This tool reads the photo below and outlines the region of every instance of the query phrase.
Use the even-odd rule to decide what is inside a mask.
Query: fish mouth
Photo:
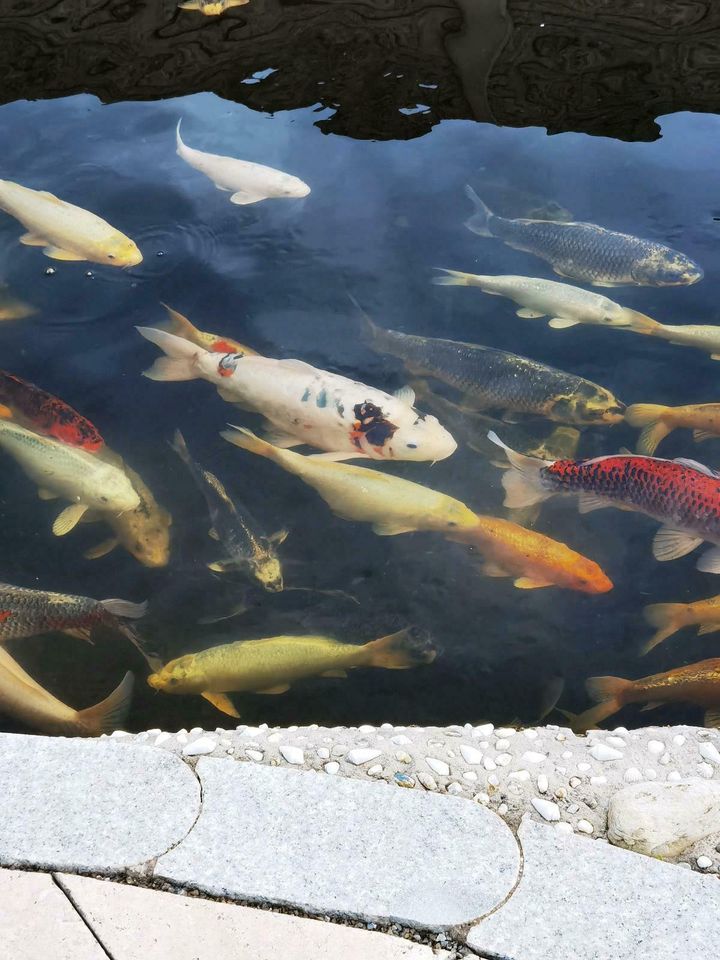
[[[147,683],[152,689],[159,690],[162,688],[162,682],[157,674],[152,674],[147,677]]]

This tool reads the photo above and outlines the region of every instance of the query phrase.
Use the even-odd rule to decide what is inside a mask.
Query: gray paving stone
[[[138,865],[161,854],[184,837],[196,819],[200,805],[199,784],[190,767],[178,757],[152,747],[124,744],[110,740],[98,741],[11,735],[0,735],[0,795],[3,799],[0,820],[0,865],[54,869],[111,872]]]
[[[212,894],[293,905],[309,911],[394,921],[434,929],[470,921],[495,908],[512,889],[519,871],[518,847],[510,830],[498,817],[480,805],[459,798],[420,794],[383,785],[203,757],[195,768],[203,784],[203,809],[196,826],[185,840],[158,861],[154,874],[182,885],[191,884]]]
[[[107,956],[70,902],[48,874],[32,873],[0,869],[0,956],[9,960],[107,960]]]
[[[434,960],[447,954],[433,954],[430,947],[383,934],[324,922],[220,903],[71,875],[58,875],[57,880],[67,891],[113,960],[145,960],[149,958],[171,957],[175,960],[301,960],[332,958],[347,960]]]
[[[576,960],[678,960],[682,957],[697,960],[717,960],[720,937],[720,884],[715,877],[704,877],[675,866],[598,841],[561,833],[555,828],[525,820],[518,832],[524,854],[523,876],[516,891],[503,907],[471,929],[467,942],[475,951],[503,960],[556,960],[560,957]]]

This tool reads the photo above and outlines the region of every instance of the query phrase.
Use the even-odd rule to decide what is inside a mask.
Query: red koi
[[[69,445],[79,447],[88,452],[94,453],[101,449],[104,443],[103,439],[93,424],[64,401],[33,384],[0,369],[0,416],[4,415],[6,407],[20,424],[61,441]]]

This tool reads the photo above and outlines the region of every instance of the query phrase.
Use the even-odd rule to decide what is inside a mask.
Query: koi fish
[[[79,447],[90,453],[94,453],[101,449],[104,441],[99,432],[91,422],[62,400],[37,386],[5,371],[0,370],[0,402],[22,426],[27,427],[70,445]]]
[[[223,355],[207,351],[165,331],[149,328],[137,327],[142,336],[159,346],[166,353],[144,375],[153,380],[183,380],[204,379],[215,385],[221,398],[263,415],[267,421],[268,437],[276,446],[289,447],[306,444],[328,451],[324,458],[338,460],[357,458],[435,461],[450,456],[456,449],[456,442],[434,417],[421,414],[413,407],[414,393],[408,388],[403,388],[394,396],[339,375],[324,371],[298,360],[278,360],[259,356]]]
[[[222,573],[245,569],[268,591],[278,592],[283,590],[283,578],[281,565],[275,549],[287,536],[287,530],[282,530],[268,539],[260,530],[257,524],[245,508],[239,511],[216,476],[193,461],[181,432],[176,430],[172,447],[185,464],[206,501],[211,521],[210,536],[221,544],[226,554],[225,559],[210,563],[209,568],[215,572]]]
[[[180,121],[178,121],[176,132],[177,154],[190,166],[207,176],[219,190],[231,192],[230,202],[237,205],[247,205],[271,198],[305,198],[311,191],[309,186],[297,177],[264,165],[229,157],[207,153],[189,147],[183,143],[180,134]]]
[[[184,0],[178,4],[178,9],[199,11],[206,16],[219,16],[227,10],[233,7],[247,4],[250,0]]]
[[[37,484],[41,499],[63,498],[73,502],[57,516],[52,528],[55,536],[62,536],[69,532],[89,509],[122,512],[139,506],[139,497],[125,473],[116,467],[102,461],[98,456],[48,437],[42,436],[0,419],[0,447],[13,457],[29,478]]]
[[[578,733],[592,728],[627,705],[634,703],[645,703],[646,709],[670,702],[686,702],[705,708],[705,725],[709,727],[720,727],[720,658],[706,660],[632,681],[612,676],[590,678],[586,683],[587,690],[593,700],[599,701],[598,705],[573,719],[573,729]]]
[[[658,630],[641,649],[642,656],[686,626],[698,626],[698,636],[720,631],[720,595],[711,598],[690,603],[663,603],[646,606],[643,612],[646,622]]]
[[[235,717],[239,715],[226,693],[241,692],[273,695],[284,693],[297,681],[311,676],[346,677],[348,670],[358,668],[407,669],[434,661],[437,653],[430,643],[410,628],[361,645],[345,643],[326,636],[282,636],[224,644],[173,660],[147,679],[151,688],[171,694],[199,694],[223,712]]]
[[[70,707],[52,695],[28,674],[10,655],[4,648],[0,647],[0,713],[13,717],[30,728],[49,735],[89,737],[111,732],[122,725],[129,711],[133,687],[133,674],[128,672],[115,690],[103,701],[93,706],[80,710]]]
[[[633,319],[631,331],[639,334],[651,336],[668,341],[672,344],[693,347],[708,352],[712,360],[720,360],[720,326],[691,324],[675,325],[662,324],[642,314],[637,313]]]
[[[626,420],[631,426],[643,428],[637,443],[637,452],[644,455],[653,456],[660,442],[674,430],[678,428],[687,428],[693,430],[693,439],[698,442],[720,436],[720,403],[709,403],[671,407],[655,404],[635,404],[628,407],[626,413]]]
[[[0,322],[24,319],[33,315],[37,312],[35,308],[11,295],[6,286],[0,284]]]
[[[216,334],[202,331],[193,325],[189,319],[165,304],[163,304],[169,315],[169,321],[167,328],[170,333],[183,338],[208,351],[226,354],[233,353],[241,355],[258,355],[256,351],[245,345],[233,339]]]
[[[142,262],[142,255],[134,242],[97,215],[67,202],[46,191],[37,191],[6,180],[0,180],[0,209],[19,221],[28,231],[19,240],[26,246],[42,246],[47,257],[62,261],[87,261],[118,267],[132,267]]]
[[[613,506],[646,514],[662,524],[653,541],[653,554],[658,561],[666,561],[685,556],[705,541],[720,545],[720,475],[695,461],[685,459],[667,460],[633,455],[603,456],[584,461],[568,460],[547,461],[529,457],[511,450],[493,432],[488,436],[504,449],[513,469],[505,472],[502,482],[506,492],[505,506],[521,507],[540,502],[556,494],[573,494],[578,496],[580,513]],[[696,565],[699,570],[710,573],[720,573],[720,549],[716,546],[702,555]]]
[[[688,285],[699,281],[704,275],[702,268],[687,256],[663,244],[603,228],[591,223],[502,218],[494,215],[470,186],[464,188],[476,211],[465,223],[467,229],[480,236],[499,238],[510,247],[530,253],[550,263],[557,275],[604,287],[627,285],[660,286]]]

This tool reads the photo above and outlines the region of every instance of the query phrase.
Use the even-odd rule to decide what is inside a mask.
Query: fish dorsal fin
[[[529,319],[533,319],[542,317],[546,315],[544,312],[536,310],[530,308],[522,307],[517,310],[515,314],[519,317]]]
[[[584,494],[579,497],[578,505],[578,509],[581,514],[585,514],[597,510],[613,506],[613,503],[596,495],[588,494]]]
[[[720,728],[720,708],[714,708],[707,711],[704,716],[704,726],[712,728]]]
[[[655,559],[659,561],[669,561],[685,556],[697,547],[703,542],[703,538],[695,536],[668,526],[662,526],[655,535],[652,548]]]
[[[554,329],[563,329],[578,325],[580,321],[568,318],[552,317],[548,322],[548,326]]]
[[[394,396],[400,401],[407,404],[408,406],[413,407],[416,398],[415,393],[412,387],[408,385],[404,385],[394,392]]]
[[[715,574],[720,574],[720,548],[714,547],[701,555],[696,564],[696,568],[700,571]]]
[[[720,475],[707,466],[695,460],[687,458],[675,458],[672,462],[679,465],[693,469],[703,474],[713,478],[720,478]]]

